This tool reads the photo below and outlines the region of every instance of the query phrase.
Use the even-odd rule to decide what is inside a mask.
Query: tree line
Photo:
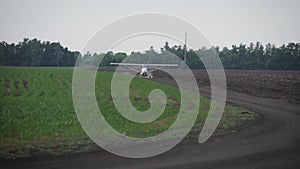
[[[16,44],[9,44],[5,42],[0,42],[0,66],[43,66],[47,67],[74,66],[77,58],[81,53],[74,51],[76,52],[71,51],[70,52],[68,48],[64,48],[60,43],[56,42],[48,42],[50,41],[43,42],[39,41],[41,40],[24,38],[23,41]]]
[[[183,60],[185,52],[185,47],[180,45],[170,46],[167,41],[164,46],[158,52],[151,47],[144,52],[133,52],[129,54],[121,52],[115,53],[111,52],[96,54],[98,53],[89,53],[81,54],[77,51],[71,51],[57,42],[42,42],[36,39],[24,39],[23,41],[17,44],[9,44],[5,42],[0,42],[0,66],[55,66],[59,67],[74,66],[77,59],[81,59],[83,64],[96,63],[97,60],[102,60],[99,66],[108,66],[112,62],[121,62],[125,59],[126,62],[142,63],[177,63],[179,60],[170,60],[170,53],[177,56]],[[186,51],[186,63],[190,68],[199,69],[205,69],[204,65],[199,57],[209,57],[217,54],[219,55],[225,69],[238,69],[261,70],[300,70],[300,43],[292,43],[285,44],[279,47],[269,43],[264,45],[259,42],[255,43],[234,45],[230,48],[225,47],[221,49],[218,47],[195,49],[190,49]]]

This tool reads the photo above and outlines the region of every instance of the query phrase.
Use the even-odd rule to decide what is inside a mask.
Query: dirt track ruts
[[[300,105],[287,103],[280,100],[276,100],[256,97],[238,93],[236,92],[228,91],[227,100],[230,103],[250,109],[259,114],[264,120],[239,132],[226,136],[212,138],[207,142],[203,144],[192,143],[188,144],[184,141],[171,150],[161,155],[145,159],[130,159],[116,156],[104,151],[61,156],[41,156],[19,159],[15,161],[5,161],[0,163],[0,168],[14,169],[12,168],[35,169],[45,168],[48,169],[59,169],[104,168],[134,168],[138,169],[147,168],[151,169],[160,168],[181,168],[228,168],[232,169],[239,168],[243,169],[252,168],[300,168]],[[210,96],[209,88],[201,88],[199,92],[203,95]],[[156,79],[163,83],[170,83],[162,79]]]

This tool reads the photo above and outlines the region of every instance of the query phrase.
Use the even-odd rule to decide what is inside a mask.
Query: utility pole
[[[186,44],[187,40],[187,34],[185,31],[185,37],[184,50],[184,63],[187,64],[186,62],[187,52],[187,48]]]

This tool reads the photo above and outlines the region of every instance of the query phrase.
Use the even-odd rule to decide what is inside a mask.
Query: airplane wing
[[[150,67],[177,67],[180,65],[176,64],[144,64],[145,66]]]
[[[111,66],[141,66],[144,64],[127,63],[110,63]]]
[[[114,65],[118,66],[116,65],[123,66],[139,66],[154,67],[177,67],[180,65],[176,64],[144,64],[128,63],[110,63],[110,65]]]

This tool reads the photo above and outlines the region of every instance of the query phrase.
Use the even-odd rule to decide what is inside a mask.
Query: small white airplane
[[[139,73],[135,74],[140,77],[149,78],[153,78],[152,72],[155,70],[160,68],[161,67],[177,67],[180,65],[176,64],[144,64],[128,63],[110,63],[111,66],[123,66],[130,67],[128,68],[134,71]],[[142,67],[140,68],[142,69],[138,70],[133,67]]]

